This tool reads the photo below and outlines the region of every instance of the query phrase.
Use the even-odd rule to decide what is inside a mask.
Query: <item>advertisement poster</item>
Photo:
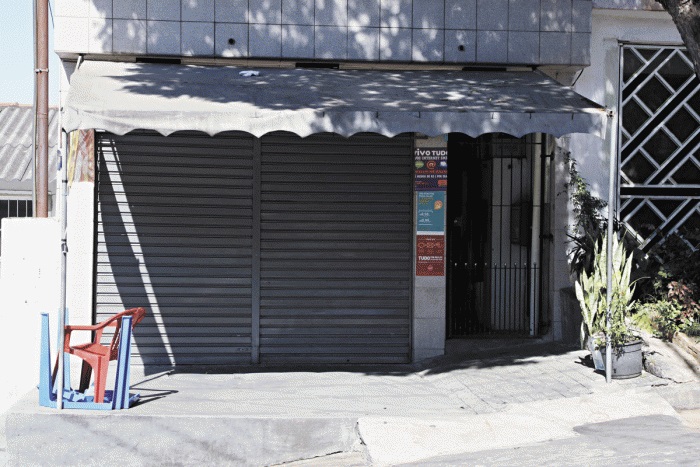
[[[447,188],[447,148],[416,148],[414,154],[414,162],[415,166],[414,175],[414,183],[416,191],[438,191],[436,190],[445,191]]]
[[[418,235],[416,239],[416,276],[443,276],[445,267],[445,258],[444,254],[445,248],[445,235]]]
[[[444,191],[419,191],[417,194],[417,232],[444,233],[445,226],[446,194]]]
[[[70,133],[68,156],[68,166],[67,166],[69,186],[72,186],[73,182],[95,182],[95,153],[94,130],[77,130]]]

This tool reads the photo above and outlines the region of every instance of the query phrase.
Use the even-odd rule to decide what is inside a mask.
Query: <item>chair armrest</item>
[[[64,351],[69,353],[70,349],[70,339],[72,331],[92,331],[96,332],[94,343],[98,342],[101,338],[102,334],[102,329],[108,324],[104,322],[93,325],[66,325],[64,328]]]
[[[70,337],[72,331],[90,331],[95,332],[93,343],[98,344],[101,340],[104,328],[110,326],[116,328],[115,337],[118,335],[118,329],[121,324],[121,320],[124,316],[133,315],[132,328],[145,316],[146,312],[144,308],[138,307],[140,308],[133,308],[117,314],[102,322],[94,325],[64,325],[64,351],[69,352],[70,348]]]
[[[71,331],[95,331],[100,329],[106,326],[106,323],[102,322],[104,323],[99,323],[95,325],[66,325],[65,327],[66,331],[70,332]]]

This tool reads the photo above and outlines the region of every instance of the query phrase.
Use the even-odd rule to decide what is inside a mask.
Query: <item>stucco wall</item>
[[[0,413],[5,411],[38,383],[39,369],[40,313],[50,313],[52,347],[56,350],[57,316],[60,300],[60,225],[55,218],[7,218],[2,220],[2,238],[0,246],[2,261],[0,268],[0,295],[2,299],[3,324],[0,328],[0,351],[3,356],[2,368],[3,376],[0,380]]]
[[[57,0],[55,49],[64,57],[80,53],[255,58],[324,59],[332,60],[553,65],[587,65],[592,0],[158,0]]]
[[[619,77],[619,42],[675,44],[681,44],[681,39],[669,15],[661,11],[615,11],[595,9],[593,15],[593,37],[591,43],[591,66],[583,70],[574,88],[580,94],[600,104],[616,110],[617,102],[617,85]],[[589,183],[594,194],[607,199],[608,187],[608,145],[598,138],[588,135],[576,135],[571,137],[570,149],[574,158],[579,162],[579,171]]]
[[[617,112],[619,69],[619,42],[680,44],[680,37],[669,15],[662,11],[593,9],[591,52],[591,66],[583,70],[574,87],[577,92]],[[610,130],[605,141],[593,136],[578,134],[570,136],[560,141],[564,151],[570,151],[572,156],[577,162],[578,171],[590,185],[593,194],[607,200],[609,171]],[[562,290],[572,285],[568,276],[568,265],[566,252],[569,247],[566,236],[567,226],[573,223],[572,213],[568,195],[563,191],[568,179],[567,167],[557,166],[557,195],[556,212],[555,251],[554,295],[555,307],[560,309],[562,314],[562,323],[575,321],[567,318],[566,313],[578,313],[577,309],[564,309],[567,307]]]

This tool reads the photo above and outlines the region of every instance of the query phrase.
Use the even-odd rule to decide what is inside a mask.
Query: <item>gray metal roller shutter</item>
[[[387,363],[407,362],[410,358],[410,325],[412,262],[412,141],[409,137],[388,138],[376,135],[355,136],[348,139],[334,135],[316,135],[305,138],[281,134],[262,137],[261,186],[261,223],[260,362]]]
[[[99,160],[98,185],[96,275],[96,317],[98,321],[125,308],[143,306],[148,307],[148,316],[135,332],[136,351],[134,362],[148,365],[249,363],[251,356],[251,282],[253,137],[243,134],[228,134],[214,138],[193,134],[178,134],[167,137],[148,133],[133,133],[123,136],[97,134],[96,143]]]

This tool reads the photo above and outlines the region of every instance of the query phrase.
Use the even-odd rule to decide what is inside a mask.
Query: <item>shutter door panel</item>
[[[408,137],[391,139],[375,135],[360,135],[348,139],[331,135],[316,135],[304,139],[286,134],[262,137],[261,210],[261,291],[260,348],[261,362],[376,363],[408,362],[410,358],[410,320],[412,267],[412,140]]]
[[[136,329],[134,364],[153,365],[190,364],[202,365],[249,363],[251,350],[252,180],[253,138],[243,134],[228,134],[214,138],[193,134],[179,134],[166,137],[148,133],[122,135],[98,134],[97,147],[99,157],[96,308],[98,322],[127,307],[146,306],[150,314]]]

